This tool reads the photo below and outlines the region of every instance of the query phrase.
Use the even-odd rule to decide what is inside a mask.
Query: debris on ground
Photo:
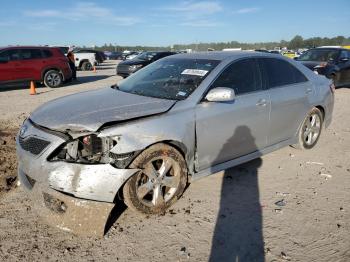
[[[286,206],[286,203],[283,198],[282,200],[280,200],[276,202],[275,201],[275,205],[280,206],[278,207]]]
[[[310,161],[312,162],[307,161],[306,164],[313,165],[324,165],[324,163],[320,162],[314,162]]]
[[[329,179],[333,177],[332,176],[331,174],[321,173],[320,172],[320,176],[324,177],[327,181]]]

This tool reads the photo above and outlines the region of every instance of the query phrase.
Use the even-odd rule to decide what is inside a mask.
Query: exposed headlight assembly
[[[68,142],[63,145],[56,150],[50,160],[64,160],[69,162],[90,163],[109,163],[110,161],[109,152],[112,147],[116,145],[116,141],[110,138],[106,137],[99,137],[95,134],[90,134],[76,139]]]

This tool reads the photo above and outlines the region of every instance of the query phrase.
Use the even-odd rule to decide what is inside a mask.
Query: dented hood
[[[176,101],[160,99],[156,98],[141,96],[124,92],[111,88],[106,88],[97,90],[85,92],[67,96],[53,100],[41,106],[31,114],[30,119],[38,125],[54,130],[61,131],[71,130],[72,131],[96,131],[104,124],[112,122],[116,122],[166,112],[173,106]]]

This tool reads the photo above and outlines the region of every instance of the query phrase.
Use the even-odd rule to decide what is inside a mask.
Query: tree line
[[[138,50],[150,51],[175,50],[181,50],[190,49],[198,51],[205,51],[209,49],[220,50],[227,48],[257,49],[272,49],[276,47],[287,47],[288,49],[295,50],[301,48],[311,48],[321,46],[335,46],[350,45],[350,37],[339,36],[331,38],[325,37],[315,37],[304,39],[301,35],[297,35],[290,40],[291,41],[282,40],[278,42],[268,42],[248,43],[244,43],[236,41],[224,42],[201,43],[183,44],[175,44],[171,46],[124,46],[108,44],[104,44],[103,46],[98,46],[94,48],[98,50],[109,51]]]

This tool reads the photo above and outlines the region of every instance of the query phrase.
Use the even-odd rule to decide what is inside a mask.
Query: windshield
[[[326,62],[330,60],[336,60],[339,54],[339,51],[337,50],[325,49],[314,49],[307,51],[299,56],[298,60],[301,61],[317,61]]]
[[[172,58],[170,59],[165,59],[159,60],[149,65],[127,78],[118,85],[118,89],[125,92],[146,96],[174,100],[181,100],[185,99],[194,91],[210,72],[221,62],[217,60],[195,59],[180,59]]]
[[[137,56],[137,59],[149,61],[147,60],[150,60],[155,56],[158,54],[155,52],[144,52]]]

